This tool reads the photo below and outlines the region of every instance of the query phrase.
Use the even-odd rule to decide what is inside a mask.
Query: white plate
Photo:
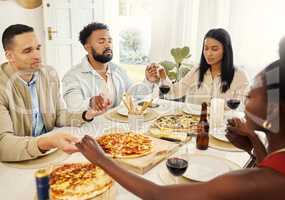
[[[226,138],[225,134],[212,134],[213,137],[224,142],[231,142]]]
[[[194,155],[189,154],[191,155],[188,155],[188,167],[186,171],[183,176],[184,177],[192,180],[204,182],[208,181],[218,176],[226,173],[230,171],[231,171],[231,166],[226,162],[228,161],[218,157],[208,155],[192,154]]]
[[[121,115],[128,116],[128,111],[126,107],[125,106],[121,106],[117,109],[117,113],[119,113]]]
[[[197,115],[199,115],[200,117],[201,113],[201,105],[197,104],[190,104],[189,103],[185,104],[185,105],[182,110],[184,110],[182,111],[188,114]],[[209,113],[209,108],[207,111],[208,115]]]
[[[226,127],[222,127],[224,128],[220,128],[215,130],[211,130],[211,136],[213,136],[215,138],[224,142],[229,142],[227,143],[231,142],[226,138]]]
[[[124,116],[128,116],[128,111],[126,107],[125,106],[121,106],[117,109],[117,113]],[[142,113],[145,114],[148,112],[148,109],[147,109]],[[139,107],[140,109],[140,106]]]
[[[191,104],[187,103],[183,108],[183,112],[188,113],[186,114],[200,115],[201,113],[201,105],[195,104]]]

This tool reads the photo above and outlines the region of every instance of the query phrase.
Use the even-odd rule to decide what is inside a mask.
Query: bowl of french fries
[[[144,101],[142,105],[138,105],[137,102],[136,104],[132,95],[125,93],[127,94],[124,94],[122,99],[123,105],[118,108],[117,111],[118,113],[122,115],[127,116],[130,114],[137,115],[142,115],[147,113],[148,111],[149,105],[151,105],[153,100],[152,98],[150,101]]]

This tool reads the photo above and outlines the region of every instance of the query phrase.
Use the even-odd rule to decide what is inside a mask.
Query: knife
[[[160,137],[160,139],[161,139],[173,142],[181,142],[181,140],[173,138],[164,137]]]

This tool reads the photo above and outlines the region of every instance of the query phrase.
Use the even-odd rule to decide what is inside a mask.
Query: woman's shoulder
[[[235,71],[234,78],[238,80],[245,80],[249,81],[249,77],[245,69],[241,67],[235,67]]]
[[[247,72],[246,71],[243,67],[235,67],[235,74],[239,76],[248,76]]]

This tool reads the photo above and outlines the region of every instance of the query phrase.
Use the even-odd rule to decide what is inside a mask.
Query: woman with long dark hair
[[[202,95],[205,97],[202,101],[209,100],[212,96],[223,98],[230,94],[231,91],[235,91],[237,90],[242,92],[248,88],[249,83],[248,78],[245,72],[241,69],[234,66],[233,57],[233,53],[231,39],[229,33],[225,30],[220,28],[218,29],[212,29],[207,32],[204,38],[203,43],[203,48],[199,66],[198,68],[194,68],[188,72],[186,76],[178,82],[172,85],[171,86],[170,95],[178,98],[188,94],[189,92],[196,95]],[[162,67],[159,71],[160,77],[162,80],[167,79],[167,77],[164,69]]]

